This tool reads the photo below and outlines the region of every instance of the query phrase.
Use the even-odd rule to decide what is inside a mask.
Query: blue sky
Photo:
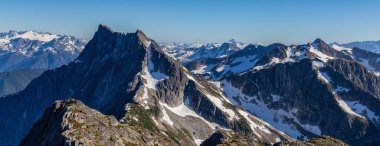
[[[27,0],[23,1],[17,0],[1,1],[0,10],[0,31],[17,30],[32,30],[73,35],[81,38],[90,39],[100,23],[107,25],[116,31],[127,32],[133,32],[137,29],[141,29],[150,37],[158,41],[193,42],[222,42],[233,38],[240,41],[253,43],[258,42],[266,44],[277,42],[288,44],[294,44],[310,42],[319,37],[329,42],[347,42],[359,40],[380,40],[380,1],[348,0],[263,0],[259,1],[251,0],[212,0],[208,1],[204,0],[109,0],[44,0],[36,1]]]

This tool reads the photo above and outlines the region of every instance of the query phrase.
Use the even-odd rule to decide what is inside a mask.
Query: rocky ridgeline
[[[165,54],[154,41],[146,37],[144,33],[140,31],[125,34],[114,32],[106,26],[100,25],[98,30],[77,59],[70,63],[54,70],[48,70],[30,83],[24,90],[12,95],[0,98],[0,118],[1,128],[0,141],[6,145],[16,145],[24,137],[23,145],[34,140],[37,145],[53,142],[56,137],[58,143],[96,143],[113,144],[122,143],[122,138],[117,142],[107,141],[101,142],[91,137],[97,134],[94,129],[98,129],[103,135],[101,140],[120,134],[127,142],[139,144],[143,138],[134,136],[127,136],[125,132],[116,130],[112,123],[118,123],[125,126],[128,131],[135,132],[133,128],[144,128],[142,131],[151,133],[140,133],[145,139],[150,134],[152,139],[144,141],[146,145],[153,143],[161,144],[166,143],[177,145],[194,145],[199,144],[210,136],[216,131],[234,131],[249,140],[261,143],[272,144],[279,141],[288,141],[293,139],[263,121],[230,103],[218,88],[205,80],[196,78],[179,63]],[[64,100],[70,98],[79,100],[88,107],[97,111],[102,114],[93,113],[94,117],[88,117],[84,114],[75,114],[76,110],[70,110],[71,105],[78,105],[84,111],[92,111],[71,100],[56,103],[53,109],[61,104],[64,110],[68,105],[68,110],[56,111],[51,108],[44,112],[55,100]],[[89,128],[86,134],[84,123],[91,123],[96,126]],[[37,137],[36,133],[45,133],[53,137]],[[82,127],[80,131],[74,130],[78,124]],[[110,121],[112,126],[102,125]],[[67,125],[63,129],[58,125]],[[46,122],[52,120],[60,123]],[[66,115],[60,120],[61,114]],[[167,142],[163,138],[170,138]],[[109,115],[106,119],[103,115]],[[52,123],[47,125],[42,123]]]
[[[31,132],[22,140],[20,145],[178,145],[178,142],[171,137],[181,137],[181,143],[193,143],[192,139],[183,135],[189,133],[178,133],[174,132],[169,135],[155,131],[156,129],[151,129],[147,126],[143,126],[138,124],[128,124],[119,122],[114,116],[110,116],[104,115],[97,111],[90,108],[79,101],[74,99],[69,99],[62,101],[56,101],[53,106],[47,108],[43,117],[37,121],[31,130]],[[133,115],[142,122],[148,118],[146,114]]]

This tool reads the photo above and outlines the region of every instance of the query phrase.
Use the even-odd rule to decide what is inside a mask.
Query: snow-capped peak
[[[241,49],[245,48],[248,44],[236,41],[235,39],[231,39],[227,42],[230,44],[235,47],[239,49]]]
[[[8,32],[0,33],[0,59],[3,59],[5,63],[0,66],[0,71],[8,71],[20,69],[39,69],[54,68],[67,63],[75,59],[84,48],[87,41],[75,38],[71,36],[55,34],[41,32],[31,31],[10,31]],[[8,56],[13,56],[13,58],[6,57]]]
[[[28,30],[30,31],[10,31],[7,33],[0,33],[0,39],[10,40],[13,39],[20,38],[32,40],[36,40],[44,42],[50,41],[56,38],[58,38],[62,36],[60,35],[56,35],[49,33],[33,31]]]
[[[198,59],[203,58],[219,58],[224,56],[229,55],[248,46],[249,45],[241,42],[238,42],[233,39],[223,43],[160,43],[160,47],[170,56],[176,59],[181,62],[187,62]]]
[[[34,53],[40,51],[47,51],[51,50],[51,52],[60,52],[56,49],[62,49],[65,51],[73,53],[75,52],[79,53],[83,48],[86,41],[84,40],[76,39],[75,37],[64,35],[59,35],[48,33],[32,31],[10,31],[6,33],[0,33],[0,50],[4,52],[13,52],[25,55],[30,56]]]
[[[236,43],[235,39],[230,39],[228,42],[232,44],[236,44],[237,42]]]
[[[13,38],[23,38],[32,40],[36,40],[45,42],[50,41],[61,36],[57,35],[55,35],[48,33],[43,33],[32,31],[26,31],[24,32],[18,33],[18,34],[12,37]]]

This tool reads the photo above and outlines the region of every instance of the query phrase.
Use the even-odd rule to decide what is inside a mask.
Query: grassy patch
[[[181,138],[180,135],[177,134],[172,131],[168,130],[164,132],[166,133],[166,134],[177,143],[180,144],[178,138]]]
[[[253,133],[252,129],[251,129],[249,124],[247,120],[244,118],[240,118],[240,119],[235,122],[237,122],[237,126],[234,128],[235,130],[243,132],[247,134]]]
[[[97,131],[95,131],[95,138],[100,138],[101,136],[101,134]]]
[[[129,116],[132,117],[134,116],[137,117],[138,121],[139,122],[137,122],[133,120],[129,120],[131,125],[137,125],[141,127],[149,130],[153,132],[157,132],[158,130],[158,129],[152,119],[151,116],[150,112],[149,112],[142,107],[138,105],[134,104],[131,104],[130,110],[128,112]]]

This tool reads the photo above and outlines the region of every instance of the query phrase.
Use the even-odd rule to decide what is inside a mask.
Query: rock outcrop
[[[313,138],[309,140],[305,141],[300,141],[286,142],[282,142],[274,144],[274,146],[349,146],[349,145],[339,140],[329,136],[320,136],[322,137]]]
[[[47,108],[42,118],[36,122],[28,135],[22,140],[20,145],[38,145],[42,146],[59,145],[179,145],[194,144],[193,140],[190,138],[182,135],[187,133],[165,133],[137,125],[121,123],[113,116],[104,115],[90,108],[79,101],[74,99],[68,99],[61,101],[56,101],[53,106]],[[174,137],[180,137],[182,134],[181,141],[179,141]]]

